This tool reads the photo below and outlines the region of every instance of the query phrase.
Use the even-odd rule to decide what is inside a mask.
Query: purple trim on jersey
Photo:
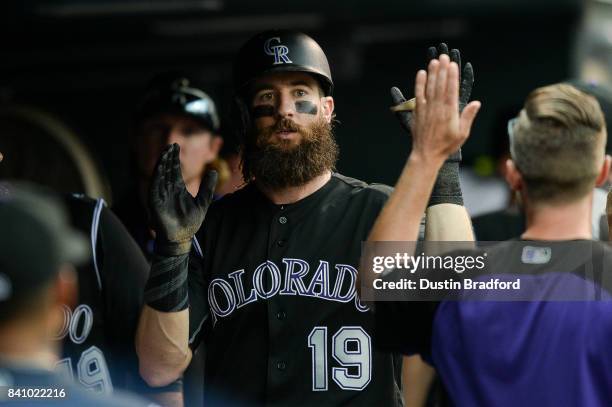
[[[101,291],[102,287],[101,278],[97,261],[96,247],[97,245],[98,231],[101,213],[105,205],[105,201],[101,198],[97,200],[92,220],[91,233],[92,257],[93,264],[97,279],[98,287]]]
[[[203,258],[203,252],[200,245],[198,240],[196,236],[193,236],[192,240],[192,244],[196,251],[196,252],[200,258]]]
[[[545,275],[521,275],[521,286],[532,286],[545,295],[555,292],[567,294],[573,290],[601,290],[601,301],[542,301],[524,302],[448,301],[440,304],[434,322],[432,344],[432,360],[456,406],[612,406],[612,295],[593,282],[571,273],[549,273]]]

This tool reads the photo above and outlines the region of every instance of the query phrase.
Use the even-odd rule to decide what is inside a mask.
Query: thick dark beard
[[[332,125],[320,117],[317,121],[307,128],[299,126],[289,120],[279,120],[276,125],[261,132],[256,136],[253,130],[250,135],[248,143],[244,146],[242,167],[244,179],[249,180],[255,179],[267,187],[276,190],[288,187],[301,186],[327,171],[334,170],[339,151],[332,132]],[[277,144],[270,144],[266,142],[273,133],[280,129],[285,129],[299,132],[302,137],[300,143],[294,146],[285,146]]]

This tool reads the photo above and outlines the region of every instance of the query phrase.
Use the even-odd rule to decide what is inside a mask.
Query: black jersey
[[[140,248],[147,260],[151,259],[153,255],[154,240],[154,236],[149,226],[147,211],[146,207],[142,204],[141,199],[137,191],[139,190],[138,185],[133,185],[128,195],[122,200],[113,206],[113,211],[117,216]]]
[[[56,337],[63,341],[63,357],[55,367],[58,372],[75,380],[88,389],[101,393],[110,393],[116,388],[126,389],[142,393],[150,390],[138,374],[138,363],[134,344],[135,332],[143,300],[143,292],[148,272],[148,264],[137,245],[116,217],[105,205],[103,200],[94,200],[78,196],[68,196],[65,201],[73,227],[90,237],[92,254],[91,261],[78,268],[79,298],[74,309],[64,308],[64,325]]]
[[[374,319],[370,310],[357,297],[355,286],[361,246],[391,191],[391,187],[366,183],[334,173],[329,182],[310,196],[290,205],[274,205],[252,184],[213,203],[198,236],[202,244],[203,260],[191,259],[189,275],[190,325],[190,345],[195,348],[203,339],[206,351],[205,372],[205,402],[212,404],[287,405],[392,405],[396,402],[397,388],[394,381],[392,355],[375,350],[372,334]]]

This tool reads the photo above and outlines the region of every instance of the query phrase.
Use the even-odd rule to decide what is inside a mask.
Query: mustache
[[[292,119],[283,118],[279,120],[273,125],[268,128],[270,134],[272,133],[284,131],[295,132],[299,132],[302,130],[302,126],[300,126],[291,120]]]
[[[255,144],[262,147],[267,144],[268,140],[270,140],[275,133],[280,132],[296,132],[301,134],[304,136],[308,133],[307,129],[297,124],[290,119],[286,118],[281,118],[274,124],[261,130],[258,137],[255,138]]]

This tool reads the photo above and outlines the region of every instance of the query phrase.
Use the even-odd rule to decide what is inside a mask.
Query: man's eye
[[[303,97],[307,95],[307,92],[303,90],[299,89],[295,91],[295,93],[297,97]]]
[[[272,92],[268,92],[261,94],[258,99],[263,102],[271,101],[273,99],[273,95]]]

